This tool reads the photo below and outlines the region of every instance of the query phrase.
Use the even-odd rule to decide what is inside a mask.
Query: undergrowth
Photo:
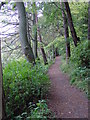
[[[80,43],[79,43],[77,47],[75,48],[73,47],[75,46],[71,47],[71,52],[72,50],[71,56],[69,60],[69,62],[70,63],[66,64],[66,60],[63,58],[66,58],[62,56],[62,65],[59,67],[61,68],[63,72],[68,72],[70,76],[71,80],[70,81],[71,84],[75,85],[84,91],[85,91],[88,96],[89,99],[90,97],[90,95],[88,91],[88,86],[90,83],[90,53],[89,55],[90,51],[88,48],[88,41],[84,41]]]
[[[7,114],[10,119],[17,119],[16,116],[20,117],[25,116],[29,117],[28,116],[28,109],[29,111],[29,116],[30,118],[35,117],[42,117],[44,113],[46,117],[49,112],[45,102],[46,101],[42,102],[42,101],[47,93],[50,85],[50,83],[49,79],[47,75],[48,65],[44,66],[42,63],[41,65],[38,61],[37,64],[34,66],[33,66],[25,60],[21,59],[22,60],[14,61],[13,61],[9,63],[5,67],[3,71],[3,82],[5,94],[6,106],[6,110]],[[32,106],[32,107],[29,104],[29,103],[33,105]],[[42,100],[40,101],[38,103],[38,100]],[[18,118],[18,120],[20,119],[21,120],[21,118]],[[34,105],[35,103],[35,106],[33,106]],[[45,106],[45,110],[44,108]],[[42,109],[42,113],[41,111]],[[33,110],[32,108],[33,107]],[[41,115],[38,115],[39,114]]]
[[[39,100],[36,104],[32,104],[30,101],[29,106],[27,109],[28,110],[24,112],[20,115],[15,117],[16,120],[22,120],[23,119],[28,120],[32,120],[37,118],[38,119],[42,119],[43,120],[43,119],[47,120],[48,118],[52,117],[52,114],[50,110],[49,110],[45,100]]]

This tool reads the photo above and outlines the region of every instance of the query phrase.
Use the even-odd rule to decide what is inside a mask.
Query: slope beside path
[[[55,113],[56,118],[88,118],[88,100],[83,92],[82,92],[74,86],[71,86],[69,81],[70,79],[68,75],[64,73],[60,70],[61,59],[60,57],[56,57],[56,59],[55,64],[52,65],[49,70],[48,73],[49,76],[51,81],[51,86],[48,96],[48,105],[50,110]]]

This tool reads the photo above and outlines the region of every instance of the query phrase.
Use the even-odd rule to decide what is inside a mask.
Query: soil
[[[69,76],[65,73],[63,73],[60,69],[61,59],[60,57],[56,57],[56,61],[55,62],[50,68],[48,72],[48,74],[50,78],[51,82],[51,86],[50,90],[48,94],[48,101],[47,103],[50,110],[54,113],[56,118],[88,118],[88,99],[86,97],[84,92],[80,91],[81,90],[75,87],[76,86],[71,86],[70,84],[70,80]]]

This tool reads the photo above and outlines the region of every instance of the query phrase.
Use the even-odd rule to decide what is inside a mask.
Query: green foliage
[[[50,61],[51,64],[51,60],[53,62],[55,57],[56,51],[57,50],[58,55],[65,55],[65,41],[63,36],[59,37],[57,37],[45,47],[44,46],[45,50],[45,51],[47,55],[48,61]]]
[[[57,38],[53,41],[48,44],[45,48],[46,49],[47,49],[53,46],[54,45],[56,47],[58,47],[58,44],[62,42],[64,39],[64,37],[59,37]]]
[[[38,100],[40,101],[36,104],[36,108],[32,109],[31,114],[31,118],[48,118],[46,117],[50,114],[50,110],[49,110],[45,100]]]
[[[46,94],[48,90],[50,83],[47,75],[46,74],[48,67],[49,66],[45,66],[39,63],[37,63],[33,68],[32,65],[25,60],[22,59],[18,61],[13,61],[11,62],[4,68],[3,73],[3,81],[5,93],[6,99],[6,106],[7,106],[6,108],[8,116],[10,114],[14,115],[13,114],[15,109],[18,108],[22,107],[24,104],[24,107],[26,107],[28,103],[28,101],[31,102],[29,101],[37,100],[43,98]],[[24,111],[24,108],[23,109]]]
[[[35,118],[40,119],[45,119],[46,120],[49,116],[50,118],[51,114],[50,110],[49,110],[45,100],[40,100],[35,104],[30,103],[28,108],[27,111],[28,112],[24,112],[20,115],[14,118],[17,120],[26,119],[24,120],[28,120],[37,119]]]
[[[71,47],[72,49],[71,48],[72,52],[71,57],[69,61],[69,64],[66,64],[65,60],[63,58],[63,64],[61,65],[61,69],[65,72],[67,72],[67,70],[70,75],[71,79],[70,83],[75,85],[81,89],[84,90],[89,96],[88,91],[88,84],[90,77],[90,69],[89,71],[90,65],[90,54],[89,56],[90,50],[88,48],[88,41],[86,41],[88,40],[84,41],[81,43],[79,43],[77,48]]]
[[[62,17],[62,13],[60,9],[60,4],[57,3],[59,2],[46,2],[48,3],[44,3],[44,8],[43,13],[45,17],[46,15],[46,24],[49,24],[54,23],[52,24],[57,25],[57,20],[60,25],[62,21],[61,15]]]
[[[58,48],[59,54],[65,54],[65,41],[63,35],[62,37],[58,37],[56,38],[45,47],[46,52],[47,51],[51,51],[49,50],[53,47],[51,46],[54,46],[54,48]]]
[[[86,3],[81,2],[83,3],[81,3],[77,2],[79,3],[74,2],[76,3],[70,3],[70,6],[72,15],[75,28],[76,32],[79,37],[83,37],[85,40],[87,36],[88,22],[88,2]]]
[[[62,55],[63,61],[61,68],[64,72],[69,72],[71,78],[70,83],[75,85],[81,89],[88,93],[88,84],[90,81],[90,75],[89,77],[90,72],[89,67],[90,69],[90,57],[89,55],[90,51],[88,48],[88,44],[86,40],[87,36],[87,30],[88,26],[87,21],[88,17],[87,15],[88,7],[88,3],[80,3],[76,2],[74,3],[70,3],[69,2],[72,15],[74,26],[77,34],[81,39],[81,43],[79,43],[77,48],[74,47],[73,42],[69,28],[69,39],[71,46],[71,57],[69,61],[69,64],[66,64],[65,60],[66,56],[66,48],[64,36],[63,22],[61,9],[60,8],[60,4],[52,2],[42,2],[37,4],[37,8],[36,7],[35,3],[31,4],[32,3],[27,3],[26,7],[27,5],[26,11],[29,13],[34,13],[38,10],[39,11],[43,11],[43,16],[38,19],[38,25],[40,26],[40,30],[42,38],[42,43],[39,42],[38,49],[39,47],[39,50],[42,45],[45,49],[45,51],[48,55],[49,52],[48,58],[53,56],[53,55],[55,48],[58,48],[59,54],[60,55]],[[46,75],[48,68],[47,64],[46,66],[42,65],[43,61],[40,55],[41,55],[40,50],[38,53],[40,60],[41,58],[41,63],[39,63],[36,59],[37,63],[34,67],[29,63],[22,59],[18,61],[14,61],[10,62],[7,66],[6,65],[3,71],[3,77],[4,83],[3,81],[5,93],[6,106],[6,110],[8,115],[12,115],[12,119],[22,120],[21,119],[29,120],[33,118],[43,118],[47,119],[48,116],[52,114],[50,112],[48,109],[47,105],[45,101],[39,99],[43,99],[45,95],[46,95],[49,88],[50,82],[47,75]],[[32,32],[30,34],[33,36],[36,31],[36,27],[35,25],[30,27]],[[12,10],[15,10],[16,4],[12,2]],[[14,56],[15,60],[18,53],[17,49],[13,56]],[[2,23],[7,23],[7,21],[3,19]],[[16,111],[17,109],[18,116],[16,117],[15,116]],[[52,63],[51,59],[48,60],[50,61],[49,65],[53,64]],[[3,60],[5,59],[5,62],[8,57],[5,57]],[[14,43],[16,47],[17,46],[17,42],[16,44]],[[2,56],[8,56],[6,54]],[[12,45],[11,43],[10,41],[10,45]],[[54,45],[54,49],[53,51],[53,47]]]
[[[70,75],[71,79],[70,83],[75,85],[86,92],[88,94],[88,98],[90,96],[88,92],[88,88],[90,76],[89,73],[90,75],[90,69],[89,71],[90,65],[90,50],[88,48],[87,32],[88,24],[88,16],[87,18],[88,12],[88,3],[69,3],[72,15],[74,26],[77,34],[80,38],[80,42],[81,41],[76,48],[74,46],[72,40],[70,40],[71,55],[70,60],[69,58],[69,62],[67,65],[65,61],[65,57],[66,59],[65,54],[62,58],[64,59],[62,59],[63,63],[61,66],[61,68],[64,72],[68,72]],[[71,39],[71,34],[68,35],[70,35],[70,39]]]
[[[80,64],[83,68],[84,66],[89,67],[89,60],[90,62],[89,58],[90,60],[90,55],[89,54],[90,50],[88,48],[88,40],[84,41],[86,40],[82,41],[80,41],[82,42],[78,44],[78,47],[74,48],[73,46],[71,47],[72,55],[70,59],[73,63],[74,61],[74,66],[77,65],[75,66],[80,66]]]

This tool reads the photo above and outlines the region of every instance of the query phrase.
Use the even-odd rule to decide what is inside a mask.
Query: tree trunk
[[[88,48],[90,48],[90,0],[88,4],[89,5],[88,8]]]
[[[26,14],[24,4],[23,2],[16,2],[16,5],[18,10],[19,22],[19,26],[20,38],[22,49],[28,61],[34,64],[35,62],[34,56],[33,53],[31,46],[28,41],[27,34],[27,28],[26,24],[27,26],[26,21]]]
[[[1,39],[0,41],[0,120],[2,119],[2,108],[3,110],[2,105],[2,85],[3,87],[2,82],[2,74],[1,70],[2,72],[1,63]]]
[[[58,48],[55,48],[55,56],[56,56],[60,55],[58,53]]]
[[[31,45],[31,17],[29,13],[27,15],[27,35],[29,44]]]
[[[5,99],[4,91],[3,86],[3,78],[2,71],[2,67],[1,54],[1,36],[0,38],[0,120],[2,119],[2,120],[6,119],[6,112]],[[0,10],[1,8],[5,3],[1,2],[0,6]]]
[[[63,8],[63,3],[60,3],[62,11],[63,23],[64,29],[64,33],[66,44],[66,61],[68,64],[68,60],[70,56],[70,41],[68,41],[69,35],[68,27],[67,18]]]
[[[79,39],[77,36],[73,23],[70,9],[69,4],[68,2],[65,2],[65,0],[64,1],[64,2],[66,13],[67,13],[68,21],[71,33],[74,43],[75,47],[77,46],[77,41],[78,43]]]
[[[41,50],[44,62],[45,65],[48,64],[45,52],[43,47],[41,45]],[[39,36],[39,40],[42,44],[42,40],[40,32],[39,27],[37,28]]]
[[[54,60],[55,57],[55,49],[53,44],[52,49],[52,56]]]
[[[36,9],[35,10],[36,7],[35,1],[33,4],[35,7],[35,8],[34,8],[32,9],[35,9],[33,15],[33,21],[34,31],[33,29],[34,36],[33,45],[33,49],[34,57],[37,58],[38,57],[37,52],[37,14]]]
[[[3,81],[2,72],[2,68],[1,55],[1,39],[0,41],[0,120],[2,119],[3,120],[6,118],[6,114],[5,105],[5,98],[3,86]]]

